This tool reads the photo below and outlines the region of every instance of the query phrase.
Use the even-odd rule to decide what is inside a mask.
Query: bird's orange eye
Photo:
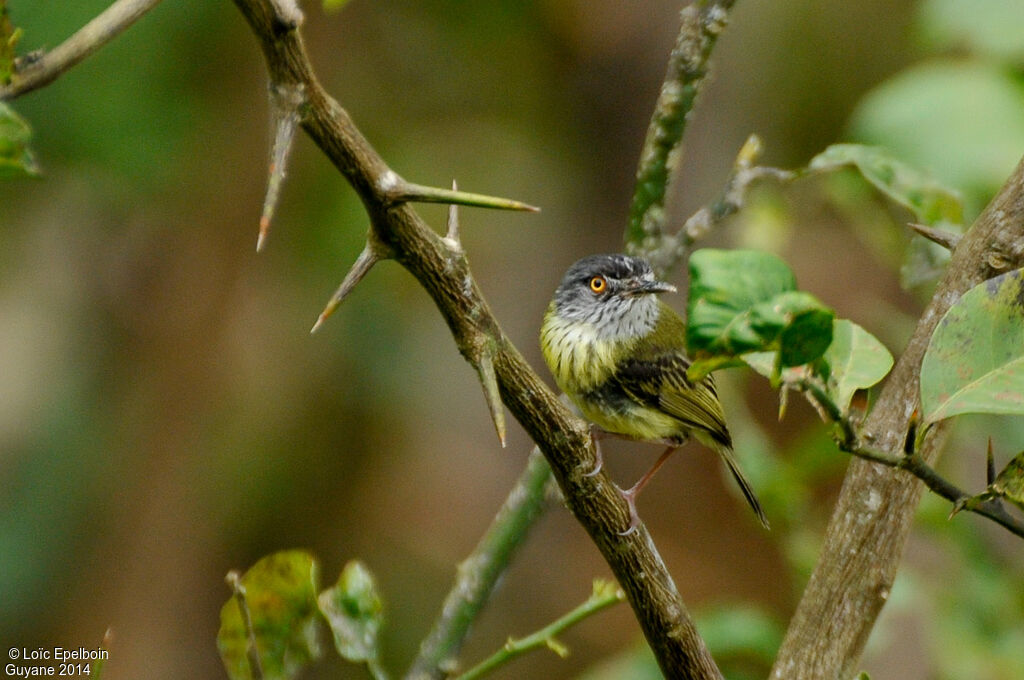
[[[595,276],[590,280],[589,284],[590,288],[594,293],[599,294],[605,291],[607,287],[607,282],[604,276]]]

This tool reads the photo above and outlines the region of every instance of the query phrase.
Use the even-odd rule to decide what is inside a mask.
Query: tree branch
[[[15,71],[9,84],[0,86],[0,101],[13,99],[21,95],[49,84],[69,69],[80,62],[128,28],[143,15],[157,5],[161,0],[118,0],[57,47],[41,56],[28,60]]]
[[[795,613],[770,677],[791,680],[852,677],[880,610],[887,599],[901,559],[911,523],[924,486],[910,475],[893,475],[876,463],[858,459],[851,463],[825,535],[821,556]],[[893,455],[900,454],[914,411],[919,407],[919,371],[924,352],[941,317],[965,291],[1005,269],[1024,266],[1024,160],[956,247],[946,272],[864,426],[865,437],[875,449]],[[933,463],[945,439],[948,420],[934,426],[919,451],[922,462]]]
[[[606,474],[585,475],[597,463],[587,424],[570,413],[530,368],[499,327],[470,273],[464,254],[431,230],[405,202],[397,202],[389,192],[399,179],[364,138],[343,108],[326,94],[315,77],[299,33],[294,29],[282,31],[268,0],[234,0],[261,43],[273,84],[302,83],[309,99],[302,123],[304,129],[353,186],[368,212],[374,237],[426,288],[445,319],[462,354],[470,361],[484,346],[491,348],[495,374],[503,401],[544,453],[569,507],[593,539],[622,586],[664,674],[676,678],[721,678],[719,673],[696,629],[662,560],[644,526],[626,538],[617,533],[630,521],[626,503]]]

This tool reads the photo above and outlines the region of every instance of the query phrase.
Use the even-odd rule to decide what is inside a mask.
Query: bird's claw
[[[624,538],[629,536],[636,532],[641,522],[639,515],[636,508],[635,499],[638,490],[636,486],[632,487],[627,490],[623,490],[617,486],[615,487],[626,502],[629,511],[630,521],[626,530],[621,532],[616,532],[619,536]]]

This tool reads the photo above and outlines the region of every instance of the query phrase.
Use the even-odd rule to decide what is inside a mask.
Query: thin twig
[[[247,636],[247,654],[252,680],[263,680],[263,670],[257,644],[256,636],[247,600],[245,588],[237,571],[232,570],[227,573],[225,580],[231,588],[239,609]]]
[[[57,47],[17,69],[8,85],[0,87],[0,100],[9,100],[46,85],[83,60],[129,27],[142,16],[158,4],[161,0],[118,0]]]
[[[961,504],[970,495],[943,477],[925,461],[913,445],[908,453],[899,455],[863,445],[854,425],[848,414],[844,414],[820,385],[814,379],[805,379],[792,386],[804,391],[839,430],[836,441],[840,449],[860,458],[909,472],[922,481],[931,491],[953,503],[956,509],[969,510],[992,520],[1018,536],[1024,537],[1024,524],[1006,512],[1005,508],[997,501],[989,501],[974,506]]]
[[[708,71],[708,62],[711,51],[725,25],[734,0],[718,0],[704,3],[693,3],[682,10],[680,31],[670,56],[665,76],[645,138],[636,175],[636,182],[625,238],[626,243],[639,247],[648,239],[659,240],[665,228],[664,202],[669,179],[682,153],[682,140],[687,120]],[[649,251],[654,249],[648,245],[643,248]]]
[[[547,489],[551,481],[550,466],[536,447],[528,458],[528,463],[486,532],[471,554],[464,560],[458,569],[455,581],[442,607],[442,613],[421,645],[419,654],[405,677],[409,680],[440,679],[453,671],[459,651],[471,624],[490,595],[498,579],[504,572],[510,561],[512,552],[521,544],[533,523],[543,513]]]
[[[546,647],[564,659],[568,654],[568,649],[557,640],[557,636],[572,626],[604,609],[625,600],[625,594],[613,584],[599,580],[594,582],[594,591],[587,601],[542,629],[522,638],[508,640],[505,645],[490,657],[460,676],[455,680],[477,680],[515,658],[535,649]]]
[[[738,153],[721,194],[713,201],[697,210],[675,234],[662,232],[646,237],[640,246],[629,244],[629,251],[643,253],[657,273],[663,274],[674,269],[679,262],[685,259],[695,243],[727,218],[737,212],[745,205],[751,186],[763,179],[771,179],[782,183],[796,178],[796,173],[772,167],[755,165],[762,151],[762,142],[758,136],[751,134]]]

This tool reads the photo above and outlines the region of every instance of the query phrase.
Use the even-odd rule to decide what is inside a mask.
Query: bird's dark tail
[[[739,486],[744,496],[762,524],[766,529],[770,529],[768,520],[750,484],[740,469],[734,455],[732,448],[720,442],[715,441],[715,448],[728,467]]]

